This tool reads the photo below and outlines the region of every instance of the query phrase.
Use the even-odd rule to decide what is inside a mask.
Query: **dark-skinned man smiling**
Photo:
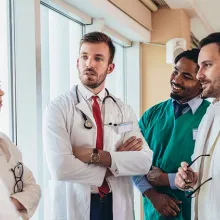
[[[144,220],[163,220],[167,219],[184,220],[190,220],[191,216],[191,200],[185,197],[184,191],[177,189],[175,185],[175,177],[181,161],[191,162],[191,157],[194,150],[197,129],[203,116],[206,112],[209,102],[200,97],[202,90],[199,80],[196,77],[199,67],[197,63],[199,53],[199,49],[193,49],[184,52],[178,55],[175,60],[175,66],[170,78],[171,90],[170,99],[154,106],[145,112],[139,122],[142,134],[153,152],[153,165],[151,171],[145,176],[136,176],[132,178],[134,183],[143,195],[144,216]]]

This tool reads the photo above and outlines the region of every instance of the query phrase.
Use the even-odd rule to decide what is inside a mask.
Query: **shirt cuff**
[[[146,180],[145,176],[133,176],[132,179],[134,184],[142,194],[148,190],[154,187]]]
[[[170,186],[170,188],[174,190],[178,189],[175,184],[175,181],[176,173],[168,173],[168,177]]]
[[[111,167],[109,169],[112,173],[113,175],[117,177],[119,173],[117,167],[117,166],[114,159],[111,154],[111,153],[110,151],[111,159]]]

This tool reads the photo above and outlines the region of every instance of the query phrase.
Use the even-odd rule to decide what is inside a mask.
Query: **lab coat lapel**
[[[207,110],[207,112],[204,117],[200,125],[199,130],[198,136],[196,142],[196,146],[194,154],[192,159],[194,159],[199,156],[203,154],[204,153],[206,153],[209,151],[203,152],[209,132],[210,129],[212,125],[214,117],[214,113],[213,108],[211,105]],[[197,170],[199,169],[201,160],[197,160],[197,161],[195,164],[195,170]]]
[[[96,124],[94,119],[93,114],[88,105],[84,99],[80,99],[82,100],[78,103],[78,101],[76,97],[77,97],[76,94],[76,86],[74,86],[71,90],[73,101],[73,102],[75,105],[76,109],[80,110],[81,111],[86,115],[89,120],[90,118],[90,123],[91,121],[96,128]]]
[[[210,143],[207,149],[207,153],[209,153],[211,150],[213,145],[214,145],[217,138],[219,134],[220,130],[220,116],[215,116],[215,120],[217,120],[217,122],[215,126],[215,127],[212,128],[212,132],[214,133],[212,136],[212,140],[211,138]],[[219,110],[220,112],[220,109]]]
[[[88,105],[84,99],[83,99],[79,102],[81,103],[76,104],[76,108],[83,112],[87,117],[88,118],[89,118],[92,123],[96,126],[95,120],[94,119],[93,114]]]

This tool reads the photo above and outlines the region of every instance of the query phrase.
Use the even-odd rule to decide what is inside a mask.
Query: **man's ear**
[[[115,66],[115,64],[113,63],[109,64],[108,67],[107,74],[109,74],[114,70]]]

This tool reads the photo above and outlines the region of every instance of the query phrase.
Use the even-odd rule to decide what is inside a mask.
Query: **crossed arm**
[[[119,152],[128,151],[138,151],[142,150],[142,146],[143,142],[141,138],[137,138],[134,136],[130,137],[125,143],[120,146],[117,151]],[[87,163],[89,164],[91,160],[91,155],[93,151],[93,149],[91,148],[79,147],[81,148],[76,147],[72,147],[73,155],[80,160],[85,163]],[[110,152],[101,150],[98,151],[98,152],[100,156],[100,161],[97,163],[96,164],[107,168],[111,167],[111,156]]]
[[[61,108],[59,108],[55,105],[49,105],[44,114],[44,133],[43,131],[44,139],[45,153],[52,179],[91,185],[101,186],[105,177],[109,175],[120,176],[127,176],[140,175],[148,172],[150,168],[152,159],[152,152],[145,141],[144,141],[137,124],[134,123],[134,129],[130,132],[126,132],[123,137],[124,141],[122,145],[118,149],[118,151],[113,151],[109,152],[105,151],[99,151],[100,157],[101,159],[99,164],[90,164],[90,157],[93,150],[92,150],[91,146],[85,147],[76,147],[71,145],[70,136],[67,130],[64,118],[65,113],[63,113]],[[111,149],[116,149],[113,145]],[[132,117],[136,117],[133,114]],[[111,173],[108,171],[111,170]]]
[[[31,171],[23,164],[23,179],[22,177],[24,187],[22,192],[12,193],[10,196],[11,201],[14,205],[17,210],[23,218],[28,219],[33,215],[39,203],[40,198],[41,196],[41,192],[40,188],[36,183],[33,175]],[[13,160],[18,161],[23,163],[21,152],[19,151],[18,147],[13,144],[7,136],[3,136],[5,142]]]

